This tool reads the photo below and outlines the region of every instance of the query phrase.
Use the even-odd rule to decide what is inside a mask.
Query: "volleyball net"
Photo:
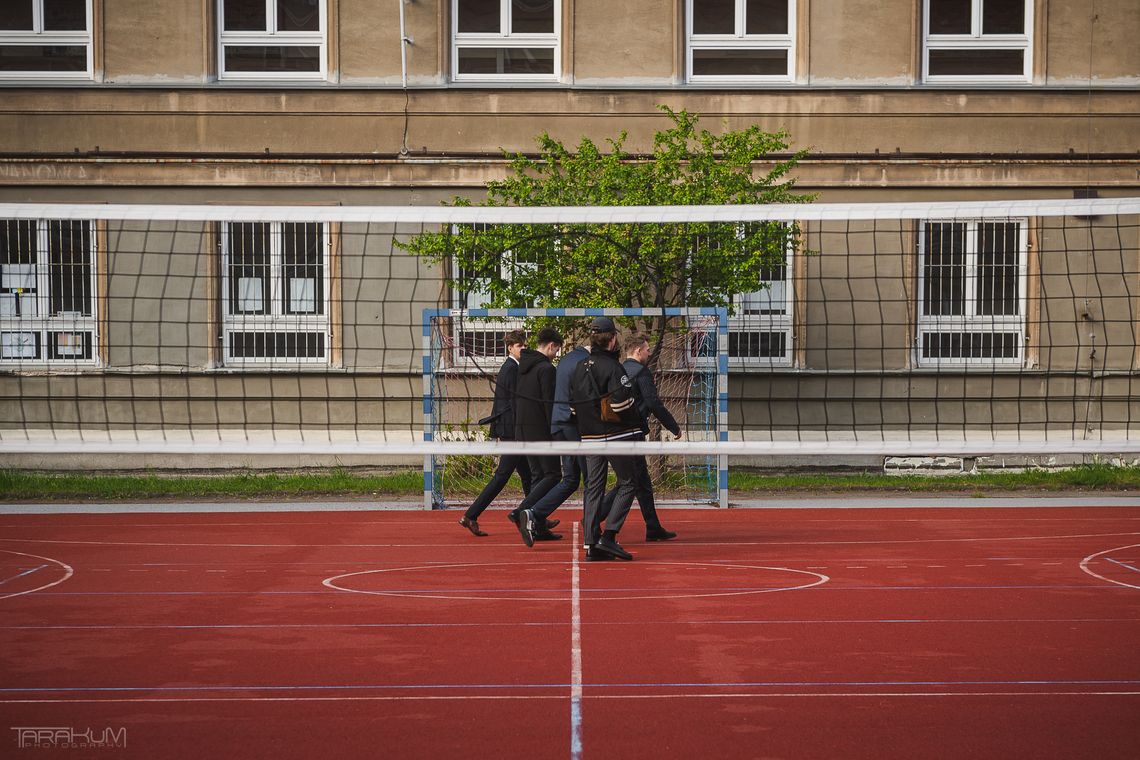
[[[305,458],[372,457],[378,463],[511,453],[573,454],[600,444],[612,453],[749,462],[761,457],[1126,455],[1140,453],[1140,343],[1140,198],[745,206],[535,208],[0,204],[0,454],[108,454],[246,457],[273,453]],[[684,439],[598,444],[496,442],[478,422],[489,413],[506,329],[557,326],[572,345],[600,313],[613,314],[624,331],[643,331],[657,350],[651,364],[666,403],[684,423]]]

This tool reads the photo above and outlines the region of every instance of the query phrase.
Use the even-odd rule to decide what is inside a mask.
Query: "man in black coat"
[[[515,397],[520,357],[526,345],[526,336],[522,330],[507,332],[504,338],[508,353],[508,357],[500,368],[496,382],[491,416],[479,420],[479,424],[490,424],[491,437],[500,440],[514,440],[516,424]],[[514,471],[518,471],[525,495],[530,493],[532,480],[531,473],[526,457],[522,455],[503,455],[500,459],[492,478],[459,520],[459,524],[478,537],[488,535],[478,525],[478,518],[505,486]]]
[[[661,401],[651,371],[647,365],[651,353],[646,336],[635,333],[625,338],[622,343],[623,365],[632,383],[637,400],[636,406],[641,418],[641,435],[631,440],[646,440],[649,432],[649,414],[655,416],[665,428],[678,438],[681,434],[681,428],[673,416]],[[636,498],[646,526],[646,541],[662,541],[676,538],[677,534],[664,528],[657,513],[651,476],[645,456],[634,457],[636,468]],[[611,505],[616,491],[607,494],[606,513]]]
[[[515,393],[516,427],[515,438],[520,441],[552,441],[551,422],[555,395],[556,371],[552,361],[562,348],[563,338],[554,328],[545,328],[539,331],[537,338],[537,350],[525,349],[521,352],[518,381]],[[536,526],[524,526],[521,516],[557,484],[562,477],[559,456],[527,456],[534,479],[531,491],[513,513],[524,542],[531,546],[534,540],[551,540],[562,536],[550,532],[544,520]]]

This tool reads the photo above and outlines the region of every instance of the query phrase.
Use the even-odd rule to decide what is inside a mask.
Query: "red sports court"
[[[1056,500],[1002,500],[1000,506],[930,508],[911,498],[864,508],[858,499],[825,507],[668,511],[668,524],[682,535],[670,543],[642,543],[636,517],[622,534],[635,562],[584,563],[574,538],[578,514],[561,514],[567,539],[526,548],[499,511],[484,515],[491,536],[478,540],[455,525],[455,511],[189,512],[6,514],[0,536],[5,757],[21,757],[38,731],[55,730],[41,747],[64,741],[106,743],[90,756],[155,757],[671,757],[776,758],[945,757],[1134,758],[1140,751],[1140,514],[1133,500],[1103,499],[1060,506]]]

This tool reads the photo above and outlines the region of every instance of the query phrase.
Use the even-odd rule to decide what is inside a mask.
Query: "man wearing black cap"
[[[641,423],[631,382],[617,355],[617,328],[612,319],[598,316],[590,325],[590,355],[575,368],[570,387],[571,403],[578,421],[579,434],[584,442],[600,442],[630,439],[641,434]],[[618,558],[625,560],[634,558],[618,544],[616,539],[635,497],[636,468],[632,458],[599,453],[586,456],[586,483],[584,493],[584,535],[588,561]],[[612,507],[607,515],[603,533],[599,534],[598,520],[603,513],[608,472],[611,465],[617,478]]]

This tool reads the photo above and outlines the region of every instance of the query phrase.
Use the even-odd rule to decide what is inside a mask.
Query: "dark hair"
[[[505,345],[509,347],[510,345],[521,344],[525,345],[527,341],[526,333],[522,330],[513,330],[505,333],[503,340]]]
[[[590,334],[590,347],[591,351],[604,350],[609,350],[610,341],[617,336],[615,332],[596,332]]]
[[[540,330],[537,335],[537,345],[543,345],[552,343],[561,346],[564,342],[560,333],[554,328],[547,327]]]
[[[632,333],[624,338],[622,342],[622,353],[628,357],[631,353],[642,345],[648,345],[648,339],[643,334],[637,333]]]

